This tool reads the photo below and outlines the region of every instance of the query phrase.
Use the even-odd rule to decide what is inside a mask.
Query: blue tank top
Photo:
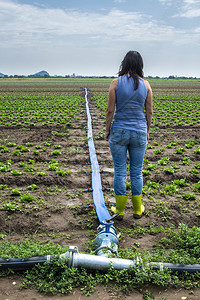
[[[137,90],[134,90],[134,78],[126,76],[121,76],[118,78],[118,82],[116,90],[116,105],[113,124],[112,126],[124,129],[138,131],[146,133],[147,131],[147,123],[146,116],[144,112],[144,108],[147,95],[147,89],[145,85],[143,80],[139,77],[139,85]]]

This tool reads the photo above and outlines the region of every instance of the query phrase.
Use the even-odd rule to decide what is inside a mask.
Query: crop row
[[[180,125],[187,125],[191,126],[200,124],[199,100],[188,100],[190,99],[184,100],[180,99],[178,96],[177,99],[171,98],[170,102],[167,100],[163,101],[156,96],[153,102],[154,109],[154,113],[152,123],[156,126],[160,126],[165,125],[169,126]],[[100,108],[104,113],[107,106],[107,96],[104,94],[100,95],[96,94],[93,98],[95,102],[96,107]]]
[[[45,96],[36,96],[20,100],[0,100],[0,125],[8,126],[19,125],[44,125],[52,124],[61,125],[59,124],[71,125],[71,122],[74,118],[75,120],[79,119],[78,115],[82,106],[83,108],[83,99],[79,96],[55,96],[50,99],[49,97]]]

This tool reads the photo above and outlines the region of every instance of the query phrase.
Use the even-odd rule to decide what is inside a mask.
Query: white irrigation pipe
[[[105,205],[105,203],[102,188],[100,172],[99,166],[95,149],[92,130],[92,123],[88,102],[88,92],[87,88],[84,88],[85,92],[86,114],[87,112],[87,126],[88,130],[87,133],[89,152],[90,160],[91,164],[92,178],[92,183],[93,199],[97,216],[101,224],[102,224],[104,220],[110,218],[110,215]]]

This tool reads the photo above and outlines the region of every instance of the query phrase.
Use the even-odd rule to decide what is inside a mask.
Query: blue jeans
[[[110,150],[112,155],[114,166],[114,190],[116,195],[126,195],[126,186],[127,164],[127,149],[129,153],[130,167],[129,169],[131,182],[131,189],[132,195],[139,195],[142,193],[143,181],[142,171],[143,163],[144,156],[147,144],[147,135],[146,133],[112,127],[109,138],[109,142]]]

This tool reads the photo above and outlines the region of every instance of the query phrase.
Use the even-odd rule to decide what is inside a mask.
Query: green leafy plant
[[[35,197],[30,195],[31,194],[23,194],[25,195],[21,195],[19,198],[19,201],[24,203],[31,202],[35,199]]]
[[[25,165],[24,167],[24,171],[30,172],[34,172],[36,170],[35,167],[34,167],[31,165]]]
[[[150,173],[150,171],[145,169],[143,170],[142,171],[142,172],[144,176],[148,176]]]
[[[196,169],[192,169],[187,171],[196,175],[197,174],[199,174],[199,170]]]
[[[24,167],[25,163],[26,162],[21,162],[23,161],[19,162],[18,166],[20,167]]]
[[[70,147],[69,147],[65,150],[68,152],[73,153],[81,153],[84,151],[80,150],[79,146],[78,148]]]
[[[63,176],[64,177],[70,174],[71,172],[68,170],[61,169],[57,169],[56,172],[59,176]]]
[[[200,169],[200,163],[199,163],[193,166],[197,169]]]
[[[168,195],[172,195],[178,192],[179,190],[177,185],[175,184],[170,184],[172,185],[167,185],[165,186],[165,190]]]
[[[153,182],[149,180],[148,179],[146,183],[148,187],[153,187],[154,189],[158,189],[160,185],[159,182]]]
[[[100,131],[96,137],[97,140],[104,140],[105,136],[104,138],[105,134],[103,131]]]
[[[191,161],[189,157],[184,157],[182,163],[185,165],[189,165]]]
[[[21,154],[20,150],[13,150],[13,152],[12,152],[14,156],[20,156]]]
[[[129,190],[131,189],[131,182],[126,182],[126,189]]]
[[[9,153],[10,152],[9,149],[4,146],[3,146],[1,147],[0,148],[1,149],[0,152],[3,153]]]
[[[158,164],[163,165],[169,164],[168,163],[170,159],[167,157],[162,157],[158,162]]]
[[[36,184],[32,184],[28,186],[27,189],[30,190],[34,191],[34,190],[38,189],[38,186]]]
[[[6,184],[0,184],[0,190],[4,190],[8,187],[7,186]]]
[[[39,171],[41,172],[36,172],[38,173],[35,175],[40,176],[42,177],[47,175],[46,172],[45,172]]]
[[[172,163],[171,166],[174,170],[177,170],[181,168],[174,163]]]
[[[200,181],[196,183],[195,182],[194,186],[196,190],[200,190]]]
[[[33,150],[33,154],[37,156],[41,155],[39,154],[41,153],[37,150]]]
[[[28,162],[30,164],[35,164],[35,160],[31,159],[29,159]]]
[[[182,195],[183,198],[188,201],[193,200],[197,199],[196,198],[195,194],[193,193],[188,192],[188,193]]]
[[[11,175],[16,176],[22,175],[23,173],[21,171],[13,169],[11,172]]]
[[[4,202],[2,207],[0,207],[0,210],[4,210],[9,212],[10,210],[10,212],[21,211],[22,208],[21,207],[18,203],[17,205],[14,201],[13,203],[9,201],[6,201]]]
[[[54,149],[61,149],[61,145],[54,145]]]
[[[45,146],[50,147],[52,143],[47,141],[46,143],[45,141]]]
[[[52,153],[53,156],[57,156],[62,154],[60,150],[54,150]]]
[[[143,299],[146,300],[151,300],[155,299],[155,298],[152,292],[149,291],[147,289],[143,295]]]
[[[200,154],[200,146],[193,152],[196,154]]]
[[[21,152],[30,152],[29,148],[25,147],[22,147],[21,150]]]
[[[9,142],[7,145],[7,147],[15,147],[16,145],[17,144],[13,142]]]
[[[162,221],[166,221],[166,220],[171,218],[171,214],[170,205],[166,205],[166,203],[162,201],[157,201],[157,202],[154,208],[155,214],[160,217],[161,217]]]
[[[49,170],[52,171],[56,171],[58,169],[59,165],[57,164],[50,164],[49,166]]]
[[[185,144],[185,147],[187,148],[191,148],[196,144],[192,141],[188,142],[190,143]]]
[[[6,172],[10,171],[10,163],[6,162],[7,163],[0,162],[0,172]]]
[[[175,151],[177,154],[181,154],[186,150],[184,148],[178,147],[175,149]]]
[[[181,178],[183,179],[178,179],[173,181],[174,184],[181,187],[188,186],[189,186],[189,183],[186,183],[185,180],[187,179],[183,178],[185,179]]]
[[[151,164],[153,163],[149,164],[148,164],[146,168],[148,169],[146,170],[154,170],[158,168],[157,164]]]
[[[172,168],[164,168],[164,170],[163,170],[165,174],[174,174],[174,169]]]
[[[152,152],[155,154],[161,154],[164,150],[164,148],[159,148],[161,149],[157,149]]]
[[[57,136],[64,136],[67,134],[63,132],[52,131],[51,134]]]
[[[10,191],[10,195],[17,195],[15,196],[20,195],[21,195],[21,193],[19,189],[17,188],[14,189]]]

